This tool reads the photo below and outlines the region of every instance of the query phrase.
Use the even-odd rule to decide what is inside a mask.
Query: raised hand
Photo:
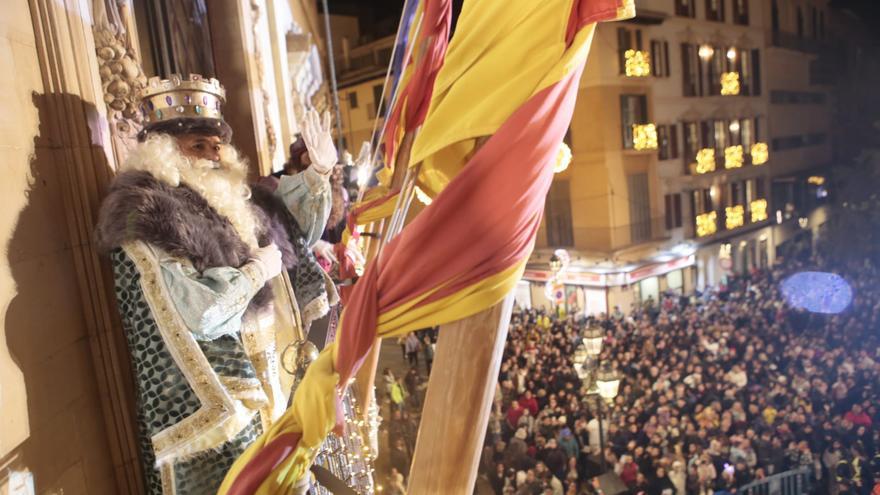
[[[308,150],[309,156],[315,171],[323,175],[330,173],[338,160],[338,155],[331,134],[331,124],[329,112],[324,112],[322,119],[315,110],[310,110],[307,114],[302,126],[302,136]]]

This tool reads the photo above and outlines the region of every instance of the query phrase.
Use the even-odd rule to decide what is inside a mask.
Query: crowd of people
[[[799,468],[811,482],[813,493],[870,493],[880,478],[877,431],[880,424],[880,346],[878,340],[880,293],[876,285],[878,270],[866,260],[836,266],[815,258],[781,261],[772,268],[730,278],[725,286],[686,297],[671,293],[624,314],[620,309],[589,319],[547,314],[541,310],[516,310],[511,324],[482,461],[483,473],[497,494],[594,494],[598,489],[595,476],[613,470],[631,494],[668,495],[734,493],[754,481]],[[854,299],[849,308],[837,315],[814,314],[793,308],[784,302],[779,283],[792,273],[816,267],[843,274],[852,286]],[[604,347],[599,359],[617,370],[622,379],[618,395],[610,405],[584,393],[572,360],[585,328],[598,324],[604,331]]]

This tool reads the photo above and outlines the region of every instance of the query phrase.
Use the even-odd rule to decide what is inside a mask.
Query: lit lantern
[[[751,222],[755,223],[767,220],[768,216],[767,211],[767,199],[756,199],[750,203]]]
[[[734,205],[736,206],[726,207],[725,211],[726,215],[725,225],[728,230],[731,230],[740,227],[744,224],[744,209],[742,205]]]
[[[769,159],[769,149],[767,143],[759,142],[752,145],[751,150],[751,157],[753,165],[761,165],[766,163]]]
[[[738,72],[726,72],[721,74],[721,95],[730,96],[739,95],[741,86],[740,83],[740,77]]]
[[[610,404],[618,394],[620,382],[620,375],[609,367],[605,366],[597,374],[596,380],[599,396]]]
[[[714,234],[717,230],[717,213],[714,211],[713,211],[696,216],[696,231],[698,237],[705,237]]]
[[[565,142],[561,143],[556,157],[556,161],[554,165],[554,173],[560,173],[566,170],[571,162],[572,156],[572,152],[570,148]]]
[[[740,144],[735,146],[730,146],[725,149],[725,168],[728,169],[739,168],[743,166],[744,149]]]
[[[658,141],[657,132],[655,124],[633,124],[633,141],[635,150],[654,150],[658,148]]]
[[[602,350],[604,335],[602,328],[597,325],[593,324],[585,332],[582,341],[588,355],[591,356],[598,356]]]
[[[416,185],[414,189],[416,198],[424,205],[429,205],[432,203],[432,199],[421,189]]]
[[[698,55],[704,60],[710,60],[714,54],[714,48],[709,45],[701,45],[698,51]]]
[[[697,164],[695,172],[698,174],[703,174],[715,171],[716,167],[715,160],[715,150],[712,148],[705,148],[698,151],[696,158]]]
[[[650,65],[650,56],[648,52],[639,50],[630,49],[625,51],[625,75],[629,77],[646,77],[650,75],[651,68]]]

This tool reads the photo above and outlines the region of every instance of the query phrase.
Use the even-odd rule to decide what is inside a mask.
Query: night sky
[[[338,14],[359,16],[361,21],[360,25],[364,35],[372,39],[394,34],[399,20],[400,13],[404,4],[404,0],[327,0],[331,13]],[[875,26],[880,20],[880,0],[831,0],[831,6],[850,10],[861,18],[870,26]],[[457,15],[463,0],[454,0],[454,11]],[[871,29],[876,33],[880,36],[880,29]]]

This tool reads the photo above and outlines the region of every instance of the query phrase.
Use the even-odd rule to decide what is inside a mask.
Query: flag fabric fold
[[[597,22],[616,19],[632,14],[632,0],[509,0],[505,2],[466,1],[435,90],[411,162],[422,161],[434,175],[420,176],[420,181],[428,182],[435,199],[368,265],[342,315],[336,341],[320,354],[295,392],[293,406],[238,459],[224,481],[220,494],[277,495],[304,476],[327,432],[341,424],[336,399],[360,367],[376,337],[388,337],[465,318],[497,304],[516,285],[530,255],[543,211],[544,199],[551,183],[556,153],[571,120],[580,78]],[[490,136],[479,149],[474,144],[480,136]]]

